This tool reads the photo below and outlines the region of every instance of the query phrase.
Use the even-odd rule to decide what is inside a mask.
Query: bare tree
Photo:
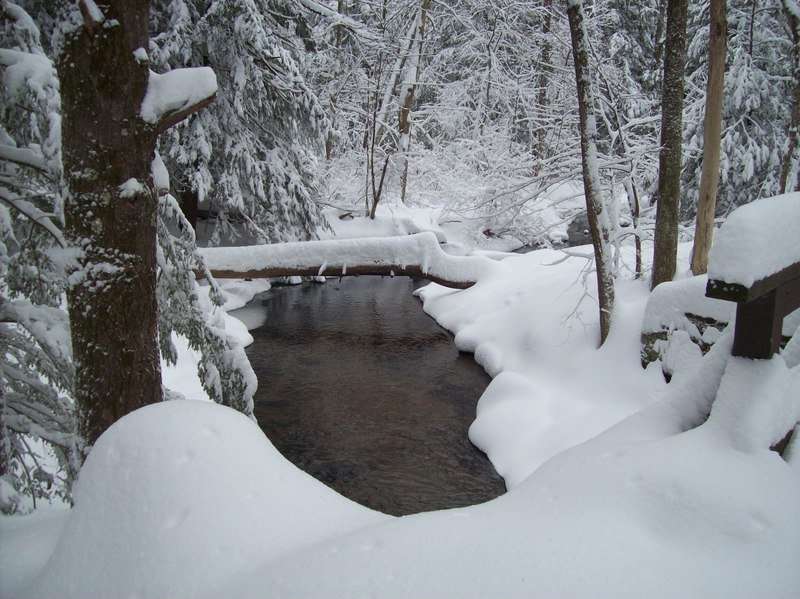
[[[722,115],[727,29],[727,11],[726,0],[710,0],[710,29],[708,75],[705,104],[703,160],[696,220],[695,234],[691,265],[693,274],[698,275],[707,273],[708,257],[712,242],[718,183],[720,174],[720,150],[722,131]]]
[[[668,0],[662,103],[661,149],[659,155],[659,177],[658,181],[656,223],[652,283],[653,288],[661,282],[672,280],[676,271],[680,196],[682,116],[684,95],[684,76],[686,53],[687,0]]]
[[[151,173],[157,135],[213,100],[217,81],[198,90],[192,76],[183,78],[184,101],[162,106],[155,102],[148,113],[142,109],[147,94],[157,100],[158,86],[167,87],[173,79],[151,75],[147,58],[149,5],[148,0],[109,0],[98,5],[92,0],[79,1],[80,16],[71,17],[82,25],[67,32],[57,59],[63,111],[63,161],[67,192],[65,207],[65,232],[76,256],[67,291],[76,379],[74,396],[78,406],[80,431],[89,446],[118,418],[142,406],[163,400],[157,337],[156,290],[156,235],[157,201]],[[77,8],[65,0],[61,10],[68,15]]]
[[[596,121],[589,63],[588,44],[583,6],[581,0],[568,0],[568,13],[571,35],[579,110],[583,181],[590,231],[594,248],[600,316],[601,345],[605,340],[609,333],[614,302],[614,280],[610,234],[610,222],[602,198],[596,141],[597,134]]]

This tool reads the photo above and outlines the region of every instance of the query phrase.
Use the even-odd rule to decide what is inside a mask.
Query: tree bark
[[[76,373],[74,394],[79,414],[79,431],[89,447],[117,419],[138,408],[162,400],[161,376],[157,336],[156,271],[156,234],[157,200],[152,179],[152,164],[157,133],[177,121],[177,113],[166,114],[161,122],[147,122],[139,115],[149,82],[149,62],[133,55],[135,50],[148,47],[148,0],[109,0],[99,5],[82,0],[78,4],[84,23],[67,34],[57,60],[62,104],[62,152],[67,191],[65,203],[65,233],[77,257],[66,290]],[[213,99],[213,95],[180,110],[182,117]],[[63,9],[70,12],[74,3],[65,1]]]
[[[657,204],[652,283],[653,288],[661,282],[672,280],[676,271],[680,194],[682,119],[684,92],[684,74],[686,59],[687,0],[668,0],[662,104],[661,148],[659,154],[659,176],[657,194]]]
[[[588,41],[585,25],[585,17],[582,3],[578,0],[568,0],[568,11],[577,89],[579,112],[583,178],[588,220],[594,249],[600,317],[601,346],[605,341],[610,330],[614,299],[614,280],[610,240],[610,231],[608,215],[603,202],[597,158],[596,138],[597,132],[588,55]]]
[[[65,228],[68,239],[79,252],[78,267],[72,274],[67,292],[76,376],[75,398],[79,409],[80,432],[89,445],[114,421],[130,411],[162,399],[160,366],[156,341],[156,201],[150,173],[156,137],[143,126],[138,113],[147,89],[149,70],[146,63],[137,62],[132,52],[138,48],[147,48],[148,2],[141,0],[119,0],[105,10],[106,21],[96,27],[84,26],[68,37],[58,62],[63,114],[63,161],[68,190],[65,206]],[[122,193],[120,185],[132,179],[140,184],[129,195]],[[119,25],[105,27],[114,18]]]
[[[696,219],[695,235],[692,255],[691,268],[694,275],[706,274],[707,270],[709,253],[712,243],[719,173],[725,62],[726,53],[727,19],[726,0],[710,0],[710,26],[709,61],[704,120],[704,150]]]

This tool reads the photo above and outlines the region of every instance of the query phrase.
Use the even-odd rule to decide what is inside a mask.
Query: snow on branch
[[[214,100],[217,90],[217,79],[212,69],[208,67],[174,69],[161,75],[150,71],[147,91],[140,110],[140,116],[147,122],[155,125],[157,133],[161,133],[179,122],[191,114],[205,107]]]
[[[9,145],[0,145],[0,160],[31,168],[43,174],[49,174],[44,158],[41,153],[27,148],[20,148]]]
[[[345,15],[343,15],[336,10],[328,7],[314,0],[299,0],[301,4],[307,9],[319,15],[330,19],[334,25],[340,25],[346,27],[365,39],[375,41],[380,41],[380,37],[368,29],[361,23]]]
[[[94,35],[94,33],[103,23],[105,21],[105,17],[100,9],[94,1],[95,0],[80,0],[78,6],[86,28],[90,35]]]
[[[215,278],[260,278],[286,276],[306,276],[387,275],[418,276],[445,286],[462,289],[472,286],[491,267],[491,260],[481,256],[460,257],[448,255],[439,246],[436,236],[428,231],[414,235],[399,237],[298,242],[253,246],[197,249]]]
[[[62,247],[67,247],[66,242],[58,226],[52,222],[50,215],[43,212],[33,204],[13,194],[4,188],[0,187],[0,202],[4,203],[30,220],[30,221],[44,229],[54,237],[58,244]]]

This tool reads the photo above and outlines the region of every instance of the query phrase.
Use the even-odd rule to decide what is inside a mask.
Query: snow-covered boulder
[[[662,283],[655,288],[648,299],[642,326],[642,365],[661,360],[664,373],[670,377],[682,364],[681,356],[689,355],[696,358],[696,353],[706,353],[735,315],[735,303],[705,297],[707,276],[703,275],[686,279]]]

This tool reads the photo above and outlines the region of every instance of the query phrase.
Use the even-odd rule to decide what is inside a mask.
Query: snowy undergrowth
[[[783,357],[754,362],[729,359],[730,335],[724,334],[704,359],[690,362],[666,385],[656,364],[644,371],[639,364],[639,337],[648,292],[643,282],[620,282],[611,336],[600,351],[593,278],[583,279],[587,261],[544,250],[494,261],[476,286],[461,292],[430,285],[420,292],[426,311],[455,333],[459,348],[470,352],[495,378],[481,399],[470,437],[486,450],[511,489],[506,495],[482,505],[398,518],[384,516],[345,500],[284,461],[249,419],[210,402],[168,402],[128,415],[100,439],[78,481],[75,509],[63,514],[2,520],[3,550],[0,554],[0,595],[15,597],[155,596],[257,597],[456,597],[755,597],[794,597],[800,593],[796,556],[800,553],[800,452],[790,448],[788,463],[768,449],[780,431],[797,419],[800,382],[796,342]],[[384,223],[352,222],[350,227],[390,226]],[[681,246],[682,270],[689,247]]]

